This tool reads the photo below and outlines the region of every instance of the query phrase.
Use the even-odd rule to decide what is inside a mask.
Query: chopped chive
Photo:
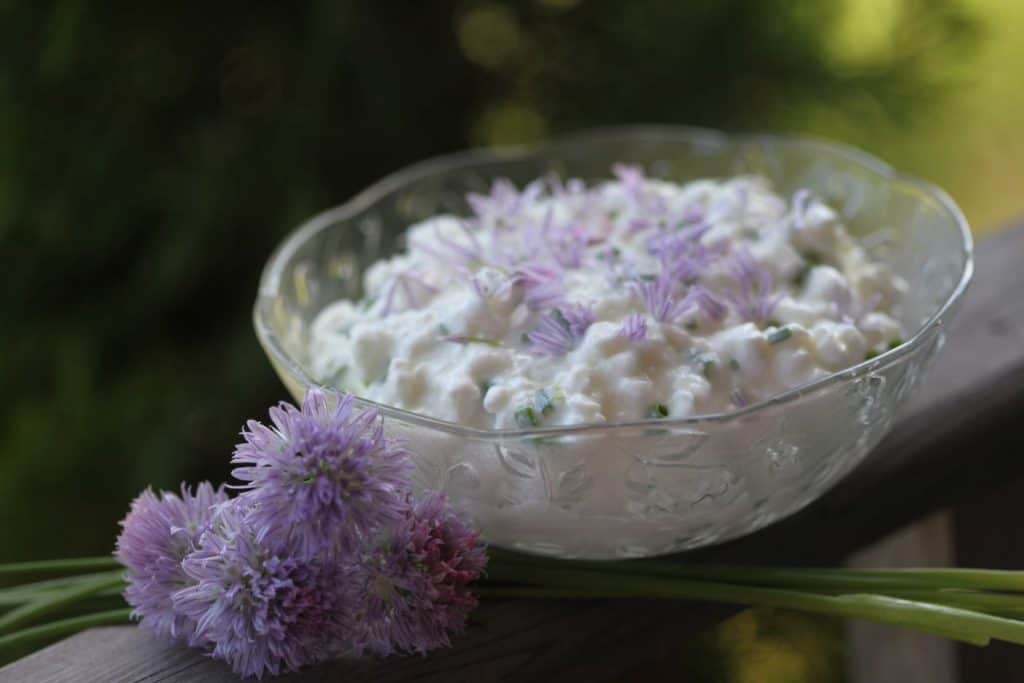
[[[450,335],[443,338],[446,341],[463,344],[475,343],[498,347],[502,345],[499,341],[485,337],[461,335]]]
[[[792,332],[789,327],[781,327],[770,332],[766,336],[766,340],[771,344],[777,344],[785,341],[792,337]]]
[[[864,360],[869,360],[874,358],[878,356],[879,352],[875,350],[870,350],[866,352],[864,356]]]
[[[775,319],[769,319],[766,323],[766,327],[779,327],[779,328],[783,327],[783,323]]]
[[[809,265],[805,265],[792,277],[792,283],[794,286],[802,288],[805,284],[808,276],[813,266]]]
[[[716,364],[713,354],[707,353],[691,352],[687,360],[692,366],[700,368],[703,375],[709,379],[712,372]]]
[[[549,392],[545,389],[539,389],[535,392],[534,403],[534,408],[543,416],[549,415],[556,409],[552,398]]]
[[[902,339],[897,337],[890,340],[887,347],[890,350],[894,349],[902,345],[904,342]]]
[[[735,371],[739,371],[741,366],[739,362],[735,358],[731,358],[728,364],[731,369]]]
[[[532,406],[526,406],[514,412],[514,419],[517,425],[522,428],[534,427],[539,425],[539,421]]]
[[[441,336],[449,336],[451,333],[449,327],[444,323],[440,323],[438,326],[438,331]]]
[[[658,403],[651,407],[649,413],[649,417],[654,418],[664,418],[669,416],[669,410],[667,406],[661,403]]]
[[[698,327],[698,323],[695,321],[690,321],[685,323],[684,327],[687,331],[692,332],[697,331]]]
[[[816,252],[812,251],[808,251],[801,254],[801,257],[812,267],[819,265],[823,262],[822,256]]]

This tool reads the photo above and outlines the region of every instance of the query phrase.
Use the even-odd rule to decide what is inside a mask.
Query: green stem
[[[0,650],[66,635],[96,626],[123,623],[128,621],[131,609],[123,608],[56,621],[21,630],[0,637]]]
[[[903,599],[947,605],[964,609],[1015,618],[1024,618],[1024,599],[1020,594],[978,592],[972,591],[919,589],[899,589],[885,591],[885,595]]]
[[[77,602],[84,598],[121,584],[122,578],[118,577],[97,578],[91,581],[84,581],[65,590],[44,594],[31,602],[22,605],[0,617],[0,633],[11,630],[15,626],[50,613]]]
[[[64,590],[83,581],[91,581],[101,578],[114,578],[122,576],[123,570],[102,572],[64,577],[25,584],[16,585],[0,589],[0,605],[19,604],[30,601],[45,594],[49,594]]]
[[[491,565],[505,563],[535,567],[550,567],[555,565],[615,574],[661,576],[726,582],[736,584],[844,591],[891,589],[953,588],[981,590],[1024,591],[1024,572],[958,568],[954,569],[924,568],[878,570],[866,569],[799,568],[717,565],[688,565],[656,560],[598,561],[578,560],[555,560],[510,552],[490,547]]]
[[[634,597],[689,599],[782,608],[874,621],[912,628],[980,645],[986,644],[992,637],[1024,645],[1024,623],[1017,621],[942,605],[918,602],[878,595],[853,594],[849,595],[825,595],[774,588],[766,588],[682,579],[619,575],[570,569],[533,568],[527,575],[513,567],[511,571],[492,566],[488,574],[499,580],[517,580],[537,584],[544,588],[567,588],[572,595],[581,589]],[[547,590],[542,596],[551,598],[555,591]],[[524,598],[528,589],[522,588]]]
[[[951,591],[928,589],[913,590],[905,589],[902,590],[887,590],[879,595],[917,602],[944,605],[972,611],[1014,618],[1024,618],[1024,600],[1020,595],[1001,593],[986,593],[970,591]],[[481,597],[492,598],[513,598],[517,597],[563,599],[607,599],[637,597],[635,592],[606,589],[596,590],[583,587],[577,589],[498,584],[488,581],[478,589]],[[822,591],[800,591],[799,592],[819,593]],[[836,595],[826,591],[825,595]]]
[[[57,572],[71,572],[84,570],[113,569],[121,566],[115,558],[107,556],[98,556],[100,557],[73,558],[15,563],[0,564],[0,576],[28,573]]]

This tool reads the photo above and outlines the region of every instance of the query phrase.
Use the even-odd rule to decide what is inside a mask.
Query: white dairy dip
[[[784,199],[761,177],[695,181],[680,185],[648,178],[636,167],[616,166],[615,179],[588,187],[578,180],[533,182],[521,191],[507,181],[496,181],[489,195],[469,195],[472,216],[439,215],[408,228],[406,251],[376,263],[365,273],[363,301],[339,301],[325,308],[313,324],[311,368],[321,382],[385,404],[469,426],[487,429],[619,422],[726,412],[819,379],[900,343],[905,333],[895,318],[906,284],[853,240],[834,210],[805,190]]]

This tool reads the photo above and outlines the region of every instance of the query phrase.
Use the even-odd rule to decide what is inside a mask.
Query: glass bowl
[[[613,162],[642,164],[650,175],[677,181],[751,173],[766,175],[782,194],[809,187],[840,211],[853,235],[909,282],[902,323],[913,332],[905,344],[846,370],[734,412],[678,419],[501,431],[475,429],[363,400],[383,414],[386,433],[404,439],[416,454],[416,486],[443,491],[473,518],[488,543],[556,557],[611,558],[652,556],[698,547],[752,532],[809,504],[855,467],[884,436],[945,339],[947,325],[971,277],[972,264],[970,231],[961,212],[942,190],[896,172],[878,160],[850,148],[804,138],[768,135],[737,135],[680,127],[628,127],[591,131],[528,150],[463,152],[419,163],[384,178],[343,205],[316,216],[293,232],[271,257],[263,273],[254,313],[256,333],[274,368],[297,401],[318,379],[310,375],[308,353],[311,322],[324,306],[340,298],[359,298],[363,271],[377,259],[394,253],[406,226],[440,212],[468,213],[464,194],[486,191],[493,179],[504,176],[519,184],[549,173],[592,180],[608,178]]]

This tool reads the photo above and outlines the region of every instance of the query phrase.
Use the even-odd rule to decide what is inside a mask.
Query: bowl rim
[[[663,429],[740,421],[766,409],[781,405],[836,384],[870,374],[918,351],[931,329],[942,324],[947,312],[956,305],[966,290],[974,272],[973,240],[965,215],[945,191],[929,182],[897,170],[877,157],[854,147],[804,135],[751,132],[730,133],[708,128],[678,125],[637,125],[594,127],[532,146],[495,148],[473,148],[428,158],[404,167],[375,182],[345,202],[315,215],[290,232],[271,254],[262,271],[252,319],[259,342],[274,364],[307,387],[321,386],[284,349],[263,315],[277,296],[283,269],[297,250],[313,236],[340,220],[352,218],[389,194],[415,180],[440,172],[494,161],[514,161],[556,153],[561,148],[618,138],[686,141],[715,144],[783,144],[823,151],[858,165],[887,181],[910,185],[932,198],[947,214],[959,231],[964,265],[959,280],[945,301],[903,344],[843,370],[735,410],[676,418],[653,418],[614,423],[602,422],[522,429],[484,429],[435,418],[353,395],[361,407],[378,410],[382,416],[474,439],[518,439],[543,436],[582,435],[598,432],[651,428],[652,423]]]

